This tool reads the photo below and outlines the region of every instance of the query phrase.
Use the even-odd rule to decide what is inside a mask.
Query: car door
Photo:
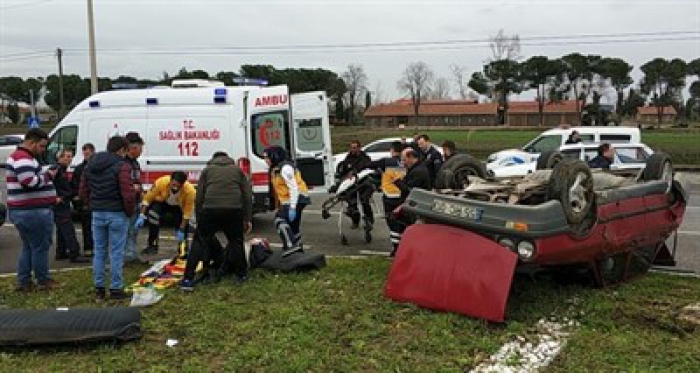
[[[292,142],[297,166],[309,188],[316,192],[327,190],[334,184],[334,178],[333,159],[330,132],[330,124],[328,116],[328,102],[325,92],[317,91],[291,95],[292,124],[293,130]]]

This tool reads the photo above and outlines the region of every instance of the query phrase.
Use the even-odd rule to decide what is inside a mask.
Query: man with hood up
[[[275,224],[282,240],[284,249],[283,256],[287,256],[295,252],[303,251],[300,229],[301,215],[305,206],[310,203],[307,186],[299,171],[289,159],[286,150],[280,147],[274,146],[265,150],[265,160],[269,167],[271,189],[277,210]]]
[[[85,168],[80,185],[80,196],[82,200],[87,202],[92,215],[93,239],[94,243],[93,276],[97,301],[104,300],[106,296],[105,273],[106,258],[109,252],[111,282],[109,286],[110,299],[125,299],[127,296],[123,289],[124,285],[122,276],[124,256],[129,222],[129,218],[135,211],[136,198],[132,181],[132,171],[131,167],[124,158],[128,150],[128,142],[124,137],[114,136],[108,140],[107,151],[100,152],[94,155]]]

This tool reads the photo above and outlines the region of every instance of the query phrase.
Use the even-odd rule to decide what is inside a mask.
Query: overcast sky
[[[400,97],[396,83],[407,63],[420,60],[428,63],[438,76],[450,77],[449,65],[464,65],[470,73],[480,69],[491,52],[484,43],[443,44],[441,50],[434,45],[402,46],[390,51],[387,47],[336,49],[290,49],[283,51],[236,50],[235,47],[252,47],[386,43],[418,41],[483,40],[503,28],[507,34],[519,34],[523,41],[522,54],[525,58],[535,55],[555,57],[574,52],[623,58],[635,66],[634,79],[641,78],[638,66],[655,57],[691,59],[700,57],[700,0],[651,1],[641,0],[474,1],[328,0],[319,1],[151,0],[94,0],[99,75],[115,78],[124,75],[157,79],[165,71],[174,74],[181,68],[204,70],[212,74],[222,70],[237,71],[241,64],[271,64],[278,68],[292,67],[325,68],[341,73],[351,63],[363,64],[370,81],[369,88],[374,91],[379,84],[385,100]],[[57,71],[56,59],[50,54],[58,47],[65,49],[64,72],[89,76],[86,0],[0,0],[0,76],[45,76]],[[667,34],[627,36],[624,42],[611,42],[620,39],[595,37],[555,40],[529,39],[534,37],[658,33],[670,31],[691,31],[695,34]],[[646,42],[650,39],[685,39]],[[164,54],[142,54],[144,50]]]

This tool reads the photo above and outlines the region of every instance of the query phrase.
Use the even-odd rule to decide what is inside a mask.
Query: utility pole
[[[58,120],[62,119],[64,114],[64,97],[63,80],[62,57],[62,49],[57,47],[56,56],[57,54],[59,76],[58,74],[59,94],[59,107]]]
[[[90,71],[91,69],[91,93],[95,95],[98,91],[97,68],[96,54],[95,39],[95,34],[93,14],[93,0],[87,0],[88,10],[88,17],[89,39]]]

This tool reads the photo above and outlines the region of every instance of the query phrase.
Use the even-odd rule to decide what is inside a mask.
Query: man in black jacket
[[[419,160],[419,154],[413,149],[408,148],[403,151],[401,156],[402,162],[407,169],[406,176],[393,182],[401,190],[401,203],[405,202],[412,189],[417,188],[428,190],[432,189],[432,185],[427,167]],[[402,225],[397,234],[398,241],[400,241],[401,236],[406,227],[405,225]],[[394,257],[399,245],[395,246],[390,255]]]
[[[344,160],[337,166],[336,173],[336,177],[341,180],[352,175],[356,175],[370,164],[371,160],[369,156],[362,150],[361,143],[357,140],[353,140],[350,144],[349,152]],[[352,229],[358,229],[360,220],[360,213],[358,207],[358,198],[362,206],[362,211],[369,227],[373,226],[374,220],[371,204],[371,198],[373,191],[370,187],[364,187],[359,189],[356,195],[347,198],[348,206],[346,213],[352,220]]]
[[[417,142],[420,149],[420,162],[424,164],[429,173],[431,184],[434,183],[437,174],[443,162],[443,157],[436,147],[432,144],[428,135],[424,134],[418,136]]]
[[[73,149],[63,149],[57,155],[57,171],[53,181],[56,191],[57,197],[57,201],[54,207],[54,219],[56,227],[56,260],[70,259],[72,263],[87,263],[89,260],[80,256],[80,246],[76,236],[75,228],[72,222],[71,217],[72,211],[71,206],[71,202],[76,195],[67,176],[67,170],[71,163],[73,158]]]
[[[92,225],[91,223],[92,217],[91,211],[87,207],[87,203],[85,203],[78,197],[79,193],[80,181],[84,172],[84,170],[89,160],[95,153],[95,146],[91,143],[87,143],[82,146],[83,162],[75,168],[70,184],[71,184],[72,194],[74,197],[73,203],[76,210],[80,213],[83,241],[83,251],[86,256],[93,256],[93,248]]]
[[[609,170],[614,160],[614,156],[615,152],[611,144],[607,143],[602,143],[598,148],[598,154],[594,159],[590,160],[588,164],[590,168],[600,168],[604,169]]]

